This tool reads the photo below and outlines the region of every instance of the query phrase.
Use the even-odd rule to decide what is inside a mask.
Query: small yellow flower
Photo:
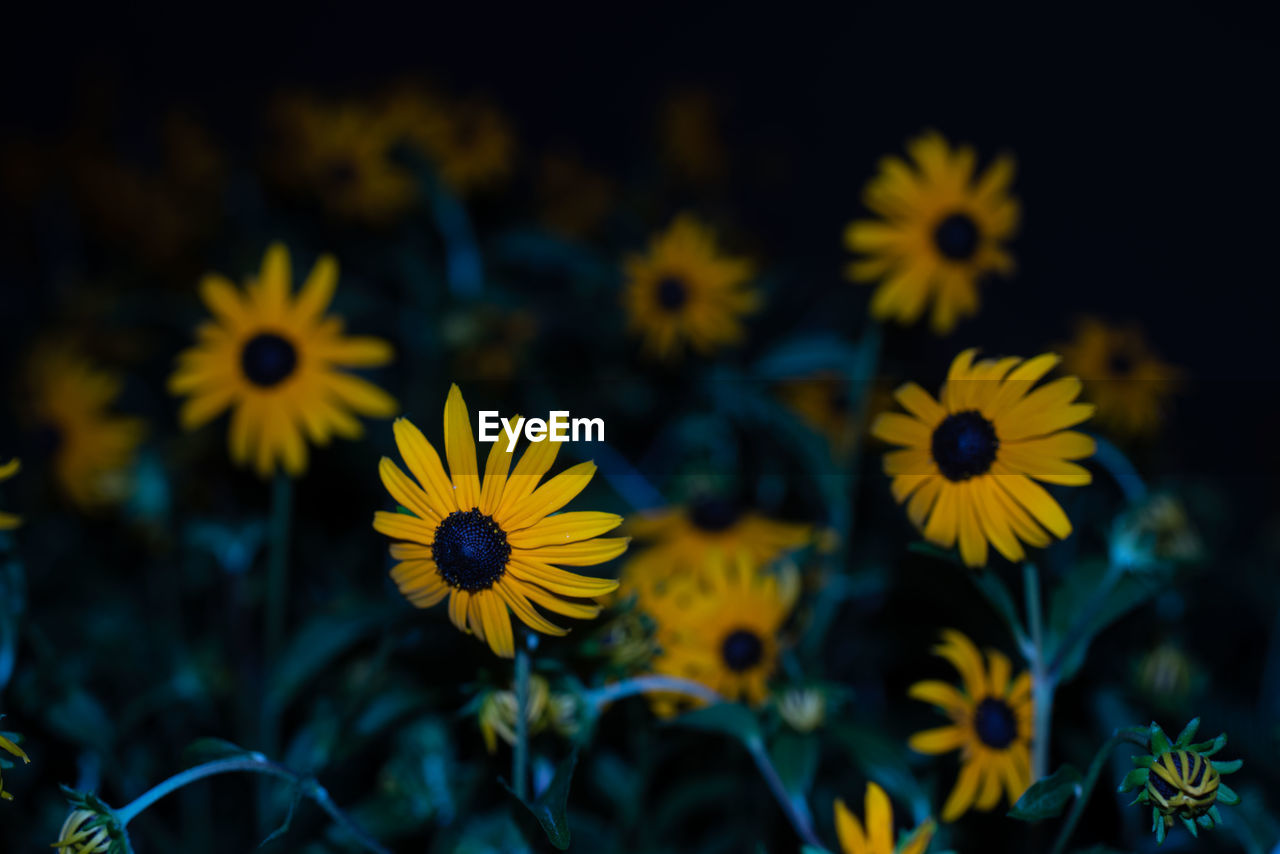
[[[495,752],[498,738],[509,745],[515,744],[518,709],[516,693],[514,687],[510,690],[494,690],[487,693],[481,703],[478,719],[487,750],[491,754]],[[550,703],[550,692],[548,682],[544,677],[535,674],[530,676],[530,690],[526,716],[530,735],[534,734],[544,729],[548,722],[548,710]]]
[[[630,329],[642,337],[645,349],[658,359],[674,360],[688,347],[703,356],[740,342],[745,334],[742,319],[760,307],[759,293],[747,285],[754,273],[754,265],[748,260],[722,254],[711,229],[690,215],[683,214],[664,232],[652,239],[648,253],[631,255],[624,264],[627,279],[623,299]]]
[[[847,807],[843,800],[835,800],[836,827],[842,854],[925,854],[937,827],[932,819],[927,820],[909,835],[899,848],[894,845],[892,806],[887,795],[879,785],[873,782],[868,783],[865,798],[866,823],[865,832],[862,823]]]
[[[1082,378],[1088,397],[1098,406],[1097,418],[1100,423],[1122,435],[1139,437],[1153,434],[1160,429],[1169,400],[1178,389],[1181,372],[1159,359],[1152,351],[1139,328],[1111,326],[1096,318],[1088,317],[1078,323],[1074,340],[1062,347],[1064,369]]]
[[[870,304],[874,318],[914,325],[932,301],[931,327],[936,334],[948,334],[959,320],[976,312],[978,304],[977,284],[986,273],[1011,273],[1014,261],[1003,246],[1017,230],[1020,206],[1008,193],[1014,170],[1012,157],[999,157],[984,172],[974,177],[976,154],[968,145],[953,149],[943,137],[931,131],[907,144],[915,168],[896,156],[882,159],[879,172],[863,193],[864,203],[879,219],[854,221],[845,232],[845,247],[864,256],[849,266],[849,277],[856,281],[879,284]]]
[[[61,829],[57,841],[51,845],[66,854],[105,854],[110,851],[112,845],[107,820],[102,814],[87,809],[76,809],[68,815]]]
[[[973,807],[981,811],[992,811],[1005,793],[1012,807],[1031,784],[1030,745],[1032,734],[1031,678],[1027,670],[1011,680],[1011,662],[997,650],[988,650],[985,667],[981,653],[969,638],[952,629],[942,633],[943,642],[934,648],[935,653],[949,661],[962,676],[962,691],[943,681],[927,680],[913,684],[908,693],[912,697],[935,705],[951,718],[951,725],[914,734],[909,742],[912,749],[925,754],[939,754],[960,750],[961,767],[959,778],[944,806],[941,820],[952,823]]]
[[[26,753],[16,742],[0,733],[0,749],[1,749],[16,757],[21,759],[25,764],[29,764],[30,760]],[[3,774],[0,772],[0,799],[7,800],[13,800],[13,796],[4,787]]]
[[[416,147],[433,163],[441,179],[458,194],[467,195],[499,185],[512,174],[516,155],[516,139],[509,120],[495,105],[481,98],[462,99],[445,97],[421,86],[403,85],[390,92],[385,100],[384,115],[396,140]]]
[[[0,482],[7,480],[19,472],[21,465],[19,460],[15,458],[6,463],[0,465]],[[0,511],[0,530],[11,530],[21,525],[22,521],[21,517],[7,512]]]

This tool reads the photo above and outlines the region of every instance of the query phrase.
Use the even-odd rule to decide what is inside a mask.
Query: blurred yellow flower
[[[713,231],[688,213],[678,216],[666,231],[652,239],[647,253],[630,255],[625,262],[626,283],[623,298],[630,330],[642,337],[645,350],[660,359],[673,360],[689,348],[703,356],[737,343],[744,337],[743,318],[760,308],[759,293],[747,285],[755,270],[751,261],[723,254],[718,248]]]
[[[422,86],[404,85],[394,89],[385,97],[383,114],[396,140],[416,147],[433,163],[441,179],[458,194],[465,195],[491,188],[507,179],[514,169],[516,150],[515,135],[507,118],[495,105],[481,98],[464,99],[443,96]]]
[[[778,393],[783,402],[814,430],[825,438],[834,457],[842,459],[848,456],[857,444],[858,436],[857,411],[853,405],[849,379],[836,372],[820,372],[813,375],[786,381],[779,386]]]
[[[845,247],[863,256],[847,268],[854,281],[879,283],[869,309],[875,318],[915,324],[932,300],[931,327],[936,334],[948,334],[959,320],[976,312],[978,279],[991,272],[1010,273],[1015,265],[1003,244],[1015,234],[1019,219],[1019,204],[1008,194],[1014,171],[1013,158],[1002,155],[975,179],[975,152],[968,145],[953,149],[943,137],[931,131],[907,144],[915,168],[896,156],[883,158],[879,172],[863,193],[864,203],[879,219],[854,221],[845,231]]]
[[[1130,436],[1145,436],[1155,433],[1162,424],[1168,402],[1179,386],[1180,372],[1154,355],[1137,326],[1125,327],[1111,326],[1096,318],[1083,318],[1077,325],[1075,339],[1062,347],[1064,369],[1082,378],[1089,398],[1098,406],[1097,418],[1103,425],[1120,434]]]
[[[872,425],[872,435],[905,448],[885,454],[884,471],[892,477],[892,494],[898,503],[907,502],[907,515],[928,541],[947,550],[958,542],[964,564],[977,568],[988,563],[988,542],[1012,562],[1025,558],[1022,542],[1042,548],[1051,542],[1048,532],[1063,539],[1073,528],[1057,501],[1034,480],[1078,487],[1092,482],[1090,471],[1072,462],[1094,454],[1095,441],[1087,435],[1066,429],[1091,417],[1094,406],[1074,401],[1082,387],[1077,377],[1062,377],[1033,390],[1034,385],[1060,361],[1058,355],[1044,354],[1028,360],[1012,357],[974,362],[977,350],[970,348],[953,360],[938,402],[914,382],[901,386],[894,395],[909,414],[883,412]]]
[[[129,470],[146,429],[141,419],[114,415],[109,409],[123,389],[123,380],[116,374],[96,367],[69,346],[50,344],[38,347],[30,356],[26,377],[26,416],[39,456],[47,456],[59,488],[77,506],[88,511],[125,500],[131,489]]]
[[[887,795],[879,785],[873,782],[867,785],[865,800],[866,828],[839,798],[835,803],[835,821],[842,854],[925,854],[935,832],[935,824],[932,819],[925,822],[904,840],[901,847],[897,847],[894,842],[892,806]]]
[[[0,750],[4,750],[13,756],[19,758],[26,764],[30,764],[30,759],[22,748],[14,741],[0,733]],[[4,766],[0,766],[0,799],[7,800],[13,800],[13,795],[5,790],[2,771]]]
[[[21,525],[22,521],[21,517],[4,511],[0,511],[0,530],[11,530]],[[21,464],[19,460],[15,458],[6,463],[0,465],[0,482],[7,480],[13,476],[20,470]]]
[[[496,750],[498,737],[509,746],[515,744],[518,713],[517,693],[513,690],[493,690],[486,693],[481,703],[478,715],[478,721],[488,752],[492,755]],[[548,681],[543,677],[534,673],[530,677],[528,702],[526,714],[530,735],[535,734],[546,727],[550,718],[548,714],[551,696]]]
[[[332,256],[319,257],[296,298],[292,297],[293,279],[288,249],[278,242],[267,249],[258,277],[242,291],[220,274],[208,274],[200,284],[201,297],[215,318],[197,328],[198,344],[178,355],[178,367],[168,382],[171,393],[188,397],[179,414],[183,429],[194,430],[230,408],[229,446],[232,459],[241,466],[251,463],[263,478],[281,468],[292,477],[306,470],[308,440],[322,446],[335,435],[351,439],[361,437],[364,428],[352,413],[373,417],[388,417],[396,413],[397,401],[376,386],[341,369],[380,366],[392,360],[392,348],[387,342],[376,337],[343,335],[341,318],[326,314],[338,282],[338,264]]]
[[[987,650],[985,667],[981,653],[969,638],[957,631],[947,630],[942,633],[943,642],[934,647],[934,652],[952,664],[962,677],[962,691],[945,682],[934,680],[916,682],[908,691],[910,697],[933,704],[951,717],[951,725],[918,733],[910,738],[910,747],[920,753],[939,754],[960,750],[961,770],[956,784],[942,809],[942,821],[955,821],[971,808],[990,812],[999,802],[1003,791],[1012,807],[1031,784],[1030,745],[1032,734],[1031,678],[1027,670],[1011,680],[1012,665],[1007,657],[995,650]]]
[[[630,539],[600,537],[622,523],[618,515],[589,511],[557,513],[586,487],[597,469],[593,462],[579,463],[539,486],[563,443],[545,440],[531,444],[511,471],[513,454],[505,441],[493,442],[483,475],[479,473],[470,415],[457,385],[451,386],[444,412],[445,450],[451,476],[447,474],[434,447],[412,423],[401,417],[394,425],[396,443],[413,479],[385,456],[378,470],[386,488],[407,513],[377,511],[373,528],[399,542],[391,544],[391,556],[399,562],[390,575],[414,607],[429,608],[448,598],[448,615],[458,629],[486,641],[497,656],[512,658],[516,647],[509,612],[533,630],[559,637],[568,631],[547,621],[530,603],[568,617],[593,620],[601,610],[595,605],[572,600],[608,595],[618,587],[617,581],[569,573],[556,565],[591,566],[611,560],[624,552]]]

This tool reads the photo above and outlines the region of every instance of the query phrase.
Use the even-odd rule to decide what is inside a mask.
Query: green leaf
[[[273,716],[282,713],[298,690],[310,679],[326,670],[332,661],[364,637],[387,626],[395,615],[389,608],[380,605],[373,608],[365,608],[362,613],[321,615],[310,620],[294,637],[287,647],[272,675],[269,691],[265,700],[268,714]]]
[[[520,799],[521,803],[529,810],[542,828],[551,844],[559,850],[568,850],[571,836],[566,813],[568,796],[573,774],[578,760],[579,748],[575,747],[559,765],[548,787],[533,800]],[[505,788],[515,796],[514,790],[504,781],[500,781]]]
[[[1206,756],[1212,756],[1219,752],[1227,744],[1227,738],[1225,733],[1219,735],[1213,740],[1190,745],[1188,749]]]
[[[1240,797],[1231,787],[1224,783],[1220,782],[1217,793],[1217,803],[1226,806],[1234,806],[1240,804]]]
[[[1156,595],[1164,588],[1163,579],[1153,575],[1125,575],[1119,578],[1105,595],[1099,599],[1098,592],[1107,582],[1108,568],[1104,562],[1081,563],[1070,573],[1053,595],[1048,624],[1049,645],[1052,657],[1056,658],[1061,682],[1066,682],[1077,673],[1084,662],[1093,639],[1119,618]]]
[[[886,739],[883,733],[860,725],[847,723],[834,723],[827,728],[830,735],[850,756],[854,763],[868,779],[877,781],[890,795],[911,806],[913,820],[918,823],[929,817],[932,807],[928,797],[911,772],[899,742]]]
[[[969,573],[979,590],[1005,621],[1016,639],[1020,642],[1027,636],[1019,614],[1009,590],[995,570],[989,569]]]
[[[1140,768],[1132,770],[1125,776],[1118,790],[1120,792],[1126,792],[1138,788],[1145,787],[1148,781],[1150,772],[1145,768]]]
[[[670,724],[730,735],[749,747],[761,745],[763,742],[758,721],[754,713],[738,703],[721,702],[686,713],[672,720]]]
[[[1191,742],[1199,728],[1201,718],[1197,717],[1189,721],[1177,738],[1174,743],[1177,748],[1184,748]]]
[[[282,824],[262,841],[258,847],[261,848],[281,837],[290,829],[296,808],[303,797],[303,791],[302,786],[296,784],[293,788],[293,794],[289,806]]]
[[[1151,748],[1153,755],[1158,756],[1171,750],[1172,746],[1167,736],[1162,729],[1157,723],[1153,722],[1150,727],[1151,733]]]
[[[788,794],[795,798],[803,798],[808,794],[817,770],[819,758],[819,743],[816,737],[784,730],[775,738],[770,750],[771,760]]]
[[[1034,783],[1021,797],[1008,813],[1009,817],[1029,822],[1035,822],[1060,815],[1063,809],[1071,799],[1079,794],[1082,777],[1079,771],[1070,765],[1063,765],[1052,774]]]
[[[1233,773],[1239,770],[1243,764],[1243,760],[1238,759],[1226,761],[1211,761],[1212,766],[1221,774]]]
[[[217,760],[235,758],[262,758],[261,754],[241,747],[227,740],[211,737],[198,739],[187,746],[184,750],[182,755],[183,763],[188,766],[194,766]]]

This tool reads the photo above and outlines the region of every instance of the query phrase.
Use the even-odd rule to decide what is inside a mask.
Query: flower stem
[[[1115,747],[1126,741],[1136,744],[1145,748],[1147,744],[1129,730],[1119,730],[1101,746],[1093,759],[1079,788],[1071,810],[1060,830],[1050,854],[1062,854],[1087,804],[1088,800],[1109,755]]]
[[[709,703],[722,702],[723,698],[715,691],[700,683],[682,678],[657,675],[644,675],[630,678],[587,692],[586,698],[597,713],[607,705],[624,698],[640,694],[661,692],[682,694]]]
[[[293,498],[293,483],[291,477],[281,470],[276,475],[272,490],[268,566],[265,637],[266,641],[266,660],[268,671],[276,665],[283,645],[288,588],[288,558]]]
[[[287,780],[300,787],[305,795],[314,801],[345,831],[363,848],[376,854],[389,854],[388,850],[371,838],[348,816],[334,804],[326,789],[313,779],[304,777],[283,766],[269,760],[255,752],[244,757],[216,760],[193,767],[172,776],[158,784],[127,805],[114,812],[122,827],[159,800],[193,782],[216,775],[240,772],[261,774]]]
[[[827,850],[814,833],[809,808],[802,794],[794,798],[788,793],[770,758],[762,740],[755,738],[747,742],[747,748],[765,781],[798,835],[805,845],[823,851]]]
[[[1037,568],[1029,562],[1023,565],[1025,602],[1030,644],[1027,650],[1032,681],[1032,694],[1034,721],[1032,737],[1033,745],[1031,773],[1033,781],[1041,779],[1048,774],[1050,735],[1056,676],[1050,669],[1046,656],[1045,641],[1043,632],[1040,581]]]
[[[529,722],[528,717],[530,694],[530,650],[534,643],[530,634],[521,630],[517,638],[515,658],[515,690],[517,706],[516,725],[516,740],[513,747],[512,766],[513,787],[516,795],[522,800],[526,799],[528,794],[527,783]]]

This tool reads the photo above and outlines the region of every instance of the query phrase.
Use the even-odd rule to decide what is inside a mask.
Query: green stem
[[[1118,745],[1127,741],[1147,749],[1147,743],[1131,731],[1123,730],[1117,732],[1102,745],[1092,761],[1080,786],[1071,810],[1060,831],[1050,854],[1062,854],[1084,810],[1111,751]]]
[[[787,792],[785,785],[774,766],[762,740],[755,738],[747,742],[747,748],[762,776],[800,838],[806,845],[821,851],[827,850],[815,835],[807,802],[801,794],[794,798]]]
[[[516,740],[513,747],[512,766],[513,787],[516,795],[522,800],[526,799],[528,791],[527,784],[529,722],[528,715],[530,692],[530,649],[533,645],[532,636],[521,630],[516,638],[515,671],[515,689],[517,706],[516,725]]]
[[[334,804],[326,789],[313,779],[304,777],[255,753],[242,758],[232,758],[208,762],[178,773],[161,782],[115,813],[122,828],[138,815],[164,797],[198,780],[221,774],[241,772],[260,774],[287,780],[302,788],[302,793],[314,801],[345,831],[363,848],[376,854],[389,854],[388,850],[372,839],[349,817]]]
[[[1049,666],[1049,672],[1055,680],[1059,677],[1062,666],[1077,644],[1092,634],[1088,630],[1091,622],[1096,619],[1107,599],[1125,573],[1122,566],[1112,563],[1108,568],[1099,584],[1094,590],[1084,607],[1080,608],[1058,647]]]
[[[1032,737],[1032,780],[1040,780],[1048,774],[1050,736],[1056,677],[1048,667],[1043,631],[1039,572],[1036,567],[1028,562],[1023,565],[1025,602],[1030,636],[1029,661],[1031,673],[1034,722]]]
[[[644,675],[630,678],[587,692],[586,698],[597,714],[607,705],[624,698],[647,693],[677,693],[710,703],[720,702],[724,699],[715,691],[700,683],[677,677],[654,675]]]
[[[288,589],[288,560],[293,494],[293,482],[289,475],[280,470],[276,476],[272,489],[266,611],[266,662],[269,673],[276,665],[283,645]]]

